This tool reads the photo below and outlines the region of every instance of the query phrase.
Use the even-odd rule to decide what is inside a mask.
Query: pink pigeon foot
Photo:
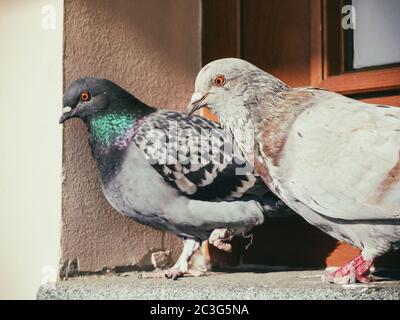
[[[324,281],[326,282],[340,284],[350,284],[358,282],[366,284],[371,282],[372,278],[370,274],[370,269],[372,265],[372,260],[365,260],[363,256],[361,255],[356,258],[347,264],[333,272],[329,273],[324,277]]]

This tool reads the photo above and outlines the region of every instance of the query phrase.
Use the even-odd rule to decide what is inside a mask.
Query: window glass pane
[[[354,53],[353,68],[358,69],[367,67],[385,65],[389,64],[400,63],[400,0],[353,0],[352,2],[355,9],[356,20],[355,27],[353,31],[354,47]]]

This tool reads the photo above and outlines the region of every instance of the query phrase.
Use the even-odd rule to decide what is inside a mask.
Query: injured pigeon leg
[[[372,260],[365,260],[363,256],[360,255],[349,263],[333,272],[329,273],[323,277],[324,282],[334,283],[341,284],[350,284],[358,282],[366,284],[371,282],[372,278],[370,274],[370,269],[372,265]]]
[[[175,280],[186,275],[196,276],[200,276],[204,274],[203,272],[195,270],[188,270],[188,262],[191,257],[198,248],[199,248],[200,244],[198,241],[191,239],[183,239],[183,248],[182,252],[177,261],[172,267],[166,270],[147,273],[143,273],[139,274],[139,278],[165,278]]]

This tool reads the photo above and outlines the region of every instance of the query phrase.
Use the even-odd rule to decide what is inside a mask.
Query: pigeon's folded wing
[[[313,97],[307,103],[309,104],[293,123],[286,140],[284,156],[280,164],[288,173],[285,181],[296,199],[320,214],[330,218],[348,220],[385,220],[400,219],[400,109],[386,106],[373,106],[332,93],[318,90],[311,90]]]
[[[136,136],[135,141],[137,145],[151,165],[166,181],[180,192],[193,199],[206,201],[219,200],[231,200],[240,197],[255,184],[256,178],[251,171],[247,174],[238,174],[237,169],[245,167],[245,161],[239,150],[233,147],[233,140],[216,124],[199,117],[189,117],[184,114],[174,112],[158,111],[146,118],[146,122],[142,124]]]

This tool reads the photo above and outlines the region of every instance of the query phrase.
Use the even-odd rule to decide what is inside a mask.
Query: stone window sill
[[[202,299],[206,300],[223,299],[255,299],[259,300],[272,299],[326,299],[330,300],[345,299],[359,299],[363,300],[378,299],[389,299],[400,300],[400,273],[381,274],[376,276],[376,281],[368,285],[357,284],[353,285],[334,285],[321,283],[321,277],[326,271],[322,270],[302,271],[297,270],[291,271],[280,271],[274,268],[247,272],[240,270],[236,272],[213,272],[201,277],[186,277],[175,281],[164,279],[138,279],[138,272],[106,275],[97,275],[72,278],[52,285],[48,284],[41,286],[36,298],[41,300],[64,299],[147,299],[151,300],[170,299]]]

